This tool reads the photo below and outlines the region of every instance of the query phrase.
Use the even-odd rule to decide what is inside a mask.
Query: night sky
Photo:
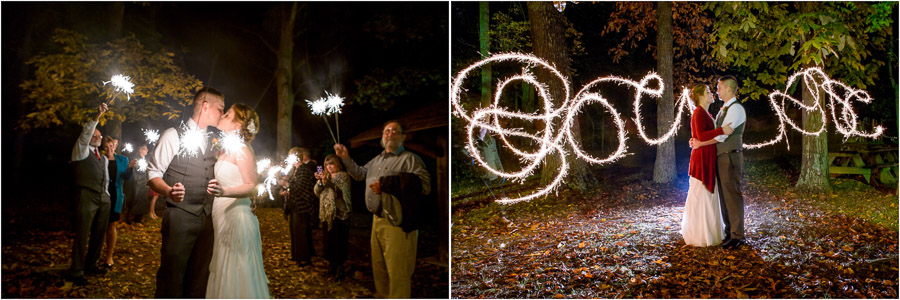
[[[295,79],[296,103],[293,113],[293,145],[312,148],[314,157],[320,160],[331,151],[331,138],[321,117],[311,116],[304,100],[321,98],[326,90],[346,97],[341,120],[341,137],[345,144],[354,135],[408,112],[446,99],[448,3],[307,3],[304,11],[298,12],[295,30],[294,60],[309,56],[308,77]],[[280,26],[280,8],[284,3],[195,2],[191,3],[167,2],[131,3],[124,4],[123,36],[134,33],[143,41],[154,41],[176,54],[183,68],[202,82],[223,92],[226,98],[226,107],[239,102],[255,107],[261,119],[260,133],[252,143],[258,157],[274,157],[277,101],[276,85],[273,81],[277,56],[263,43],[263,39],[277,49]],[[47,177],[46,170],[64,168],[81,125],[74,124],[34,130],[23,136],[15,128],[20,115],[30,111],[20,103],[21,90],[18,86],[30,75],[23,61],[47,50],[53,43],[49,40],[54,28],[73,29],[88,35],[92,43],[105,37],[107,3],[15,3],[3,2],[3,144],[23,146],[21,158],[13,147],[3,147],[3,161],[9,163],[21,159],[22,171],[4,167],[3,175],[22,174],[26,182]],[[379,69],[389,76],[406,68],[444,76],[441,85],[424,86],[396,99],[391,99],[392,109],[384,111],[369,104],[352,103],[358,91],[355,82]],[[181,119],[151,122],[132,120],[125,122],[119,145],[129,142],[137,144],[144,140],[139,128],[163,129],[178,124]],[[354,152],[366,160],[379,150],[374,147],[363,147]],[[48,178],[66,180],[60,175],[52,175]]]

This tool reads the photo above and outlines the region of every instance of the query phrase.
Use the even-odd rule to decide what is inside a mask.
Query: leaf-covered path
[[[681,174],[674,185],[656,185],[639,170],[606,169],[601,186],[591,193],[561,192],[556,196],[508,206],[488,202],[490,195],[474,185],[472,190],[454,190],[452,296],[466,298],[681,298],[795,298],[800,297],[861,298],[898,298],[898,272],[897,191],[877,191],[853,178],[838,178],[832,181],[835,190],[833,194],[812,199],[791,193],[790,187],[796,180],[796,173],[782,161],[745,162],[745,189],[747,246],[729,251],[718,246],[699,248],[685,245],[679,232],[687,188],[687,174]],[[514,193],[517,188],[507,184],[507,193]]]
[[[145,221],[145,225],[120,225],[118,233],[119,237],[113,269],[107,275],[87,276],[89,284],[77,287],[64,279],[70,260],[72,234],[66,230],[48,230],[34,224],[33,220],[6,216],[3,225],[16,230],[4,230],[2,255],[2,297],[7,298],[152,298],[155,288],[155,274],[158,268],[159,248],[161,241],[159,219]],[[257,212],[261,227],[264,263],[269,282],[270,292],[273,298],[371,298],[374,292],[374,285],[371,274],[369,237],[371,215],[355,212],[350,220],[350,255],[347,263],[351,270],[343,281],[337,282],[326,275],[328,264],[321,256],[314,257],[312,266],[300,267],[290,260],[290,240],[286,222],[283,218],[279,208],[260,208]],[[427,263],[425,257],[436,254],[437,243],[433,233],[420,231],[419,256],[413,278],[412,297],[445,298],[448,293],[448,268]],[[316,250],[321,254],[322,245],[321,230],[316,230]],[[46,222],[61,222],[59,219]]]

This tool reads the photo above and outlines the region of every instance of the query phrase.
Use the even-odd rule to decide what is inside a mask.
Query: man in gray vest
[[[717,87],[717,94],[724,103],[716,117],[716,126],[730,123],[734,130],[730,135],[720,135],[714,138],[718,141],[716,145],[717,159],[717,180],[721,210],[724,223],[725,239],[721,245],[726,249],[735,249],[744,243],[744,202],[742,192],[742,168],[743,164],[742,141],[746,118],[746,113],[743,107],[736,98],[736,93],[738,89],[737,81],[734,76],[728,75],[720,78]],[[696,140],[691,138],[691,146],[695,147]]]
[[[71,278],[76,285],[83,285],[87,282],[83,274],[104,274],[107,270],[98,268],[97,264],[108,223],[110,207],[110,196],[108,190],[109,175],[107,170],[108,162],[106,157],[100,155],[97,148],[101,145],[102,134],[96,127],[102,114],[108,110],[107,104],[103,103],[99,106],[97,115],[85,125],[72,151],[71,162],[74,174],[76,211],[73,226],[75,236],[72,248],[72,261],[70,266]],[[88,248],[85,256],[85,249],[86,244]],[[88,234],[91,239],[88,244]]]
[[[168,198],[166,202],[167,208],[163,215],[161,228],[162,238],[160,267],[157,273],[157,285],[155,294],[156,298],[204,298],[209,274],[209,266],[212,256],[214,238],[211,215],[213,197],[206,192],[208,183],[214,176],[214,165],[216,161],[212,138],[219,136],[216,127],[224,112],[224,97],[221,92],[205,86],[197,92],[193,100],[193,115],[186,125],[190,129],[200,130],[204,137],[200,142],[200,148],[197,155],[187,155],[180,151],[180,137],[185,129],[181,127],[168,129],[160,136],[158,144],[150,158],[148,169],[149,185],[154,191]]]

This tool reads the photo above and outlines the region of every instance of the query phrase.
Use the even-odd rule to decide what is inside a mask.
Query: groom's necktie
[[[97,149],[95,147],[95,151],[94,152],[98,160],[102,159],[101,158]]]

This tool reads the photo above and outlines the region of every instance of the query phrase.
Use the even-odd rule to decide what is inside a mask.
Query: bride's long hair
[[[234,121],[240,123],[241,133],[246,143],[250,143],[258,132],[260,124],[259,123],[259,119],[257,113],[247,105],[241,103],[237,103],[232,106],[232,108],[235,112]]]

